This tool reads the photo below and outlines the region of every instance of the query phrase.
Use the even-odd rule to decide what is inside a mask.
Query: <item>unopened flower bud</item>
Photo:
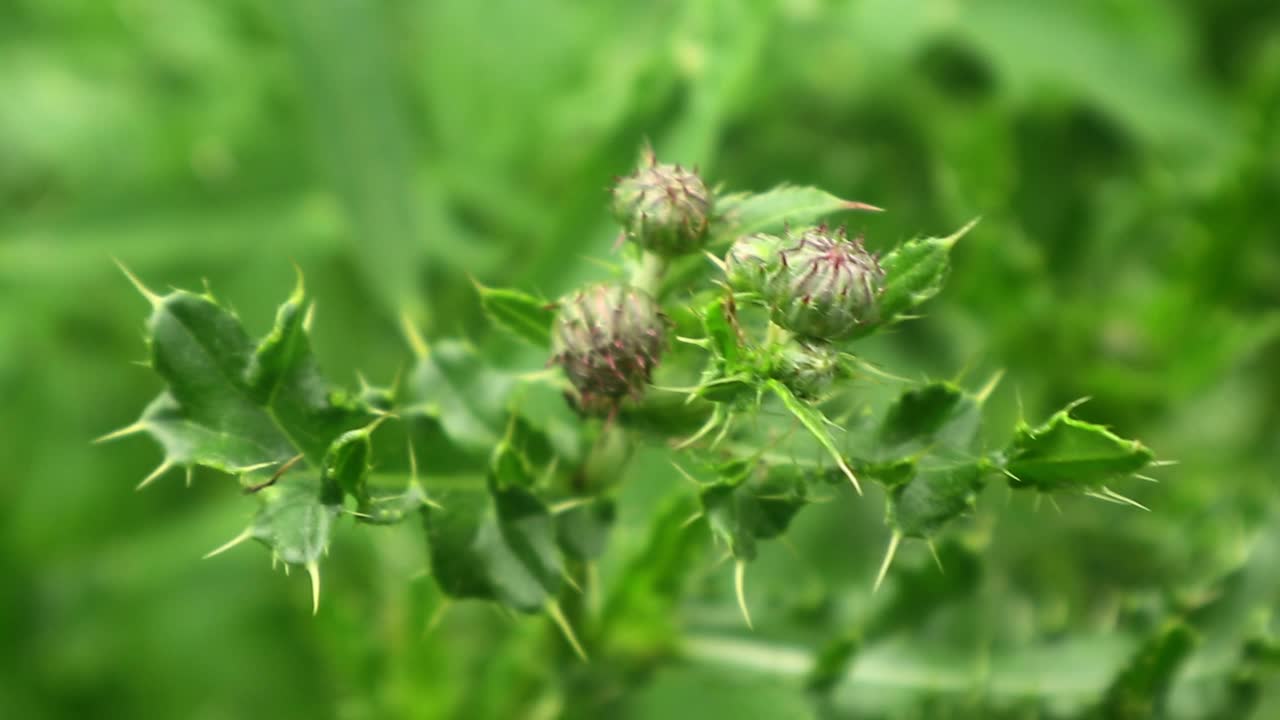
[[[840,372],[839,354],[837,350],[823,341],[815,341],[792,339],[779,349],[773,374],[799,398],[809,400],[819,399],[830,387]]]
[[[772,318],[774,322],[800,336],[833,340],[848,337],[860,326],[879,320],[878,299],[883,290],[884,273],[875,256],[866,251],[860,239],[849,239],[843,229],[831,232],[824,226],[789,233],[785,248],[779,252],[781,266],[770,282],[768,298],[772,306]]]
[[[651,149],[646,149],[642,156],[641,166],[631,175],[620,179],[613,190],[613,209],[616,219],[623,225],[625,235],[646,249],[666,258],[699,251],[707,239],[713,203],[712,195],[698,175],[677,165],[659,164]]]
[[[642,290],[617,284],[606,283],[587,287],[562,300],[553,330],[553,362],[562,366],[579,394],[579,406],[590,413],[616,405],[623,396],[641,394],[665,347],[666,321],[654,299]]]
[[[765,293],[771,279],[781,266],[780,252],[783,247],[782,239],[773,235],[760,233],[740,237],[732,244],[725,257],[725,271],[728,284],[734,291]]]

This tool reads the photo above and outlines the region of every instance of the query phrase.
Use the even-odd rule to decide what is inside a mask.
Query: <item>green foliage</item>
[[[1265,718],[1280,716],[1275,640],[1280,513],[1275,494],[1280,267],[1273,222],[1280,148],[1280,15],[1267,3],[994,0],[906,10],[895,2],[477,3],[103,3],[18,0],[0,9],[0,341],[3,576],[0,708],[19,717],[205,717],[644,717]],[[863,238],[886,272],[875,321],[844,338],[795,338],[772,323],[769,298],[717,267],[742,235],[794,233],[824,222]],[[669,319],[661,361],[642,385],[584,409],[562,368],[546,365],[557,299],[595,282],[642,286]],[[664,160],[705,177],[711,217],[700,251],[656,260],[619,238],[609,196],[647,135]],[[154,288],[141,303],[105,259],[116,256]],[[276,311],[295,263],[308,281]],[[665,227],[656,247],[688,247]],[[84,441],[120,425],[110,447]]]

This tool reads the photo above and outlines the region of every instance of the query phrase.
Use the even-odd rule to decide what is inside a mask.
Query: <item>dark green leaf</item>
[[[1181,622],[1174,621],[1168,624],[1146,642],[1109,688],[1101,705],[1101,716],[1110,720],[1133,720],[1163,716],[1163,705],[1176,672],[1195,646],[1197,638],[1193,630]]]
[[[887,458],[900,458],[934,446],[941,446],[956,452],[965,452],[969,449],[977,432],[980,420],[980,408],[975,398],[951,383],[933,382],[926,385],[903,392],[890,407],[879,430],[880,454]]]
[[[758,469],[753,475],[762,474],[761,479],[749,478],[744,481],[733,478],[715,484],[702,491],[700,500],[712,532],[725,543],[736,558],[749,561],[755,558],[757,540],[775,538],[785,530],[797,512],[808,503],[803,473],[791,467],[773,467]]]
[[[962,465],[954,468],[919,470],[911,480],[893,487],[889,495],[888,523],[905,537],[930,538],[946,523],[972,509],[981,486],[983,471],[976,465]]]
[[[551,328],[555,317],[555,309],[546,301],[516,290],[492,288],[475,283],[480,299],[482,308],[492,321],[515,336],[539,348],[549,348]]]
[[[370,439],[371,427],[366,427],[344,433],[333,442],[325,456],[322,467],[322,487],[327,501],[334,503],[340,502],[343,494],[349,495],[362,504],[368,501],[368,490],[366,484],[372,450]]]
[[[330,444],[340,433],[368,422],[373,416],[331,389],[318,372],[304,325],[307,305],[301,283],[278,312],[274,329],[255,348],[236,317],[210,297],[177,290],[163,297],[151,296],[154,308],[149,323],[153,367],[167,381],[167,389],[146,410],[134,429],[148,431],[167,451],[164,467],[200,465],[228,472],[266,463],[279,463],[301,453],[312,466],[318,467]]]
[[[549,512],[535,496],[520,487],[499,488],[491,483],[488,490],[456,490],[442,492],[437,499],[446,510],[424,508],[423,514],[433,575],[443,591],[452,597],[493,600],[523,612],[537,612],[558,592],[562,566],[555,539],[555,528]]]
[[[1034,428],[1021,424],[1005,454],[1005,468],[1010,476],[1010,486],[1017,488],[1029,487],[1045,492],[1064,490],[1094,490],[1109,480],[1139,471],[1153,460],[1153,453],[1139,442],[1118,437],[1105,427],[1072,418],[1069,407],[1054,414],[1041,426]]]

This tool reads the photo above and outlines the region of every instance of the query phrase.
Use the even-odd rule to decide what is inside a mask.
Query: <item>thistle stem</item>
[[[660,292],[662,278],[667,269],[668,264],[665,258],[649,251],[644,251],[640,263],[632,273],[631,282],[633,286],[643,290],[656,298]]]

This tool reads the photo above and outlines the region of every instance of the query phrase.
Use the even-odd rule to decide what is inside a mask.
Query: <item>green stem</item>
[[[656,298],[660,292],[662,278],[667,269],[668,263],[666,259],[649,251],[645,251],[638,266],[633,272],[631,279],[632,285],[645,291]]]

